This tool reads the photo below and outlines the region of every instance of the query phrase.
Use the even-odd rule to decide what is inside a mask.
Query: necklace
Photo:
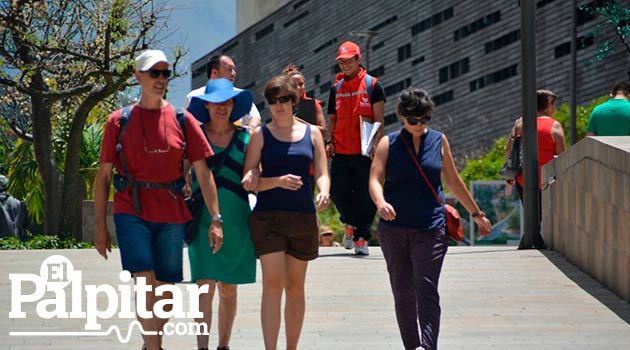
[[[162,123],[163,125],[163,134],[167,144],[166,148],[149,149],[147,146],[144,122],[145,118],[144,114],[144,110],[142,107],[138,106],[140,110],[141,124],[141,130],[144,148],[145,152],[149,154],[160,154],[169,152],[171,149],[170,144],[168,141],[168,135],[167,133],[168,131],[165,119]],[[160,134],[158,132],[155,139],[160,139]],[[158,122],[159,124],[163,118],[158,118]],[[157,130],[159,131],[161,125],[158,125]]]

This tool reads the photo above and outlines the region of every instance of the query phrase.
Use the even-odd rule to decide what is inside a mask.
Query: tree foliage
[[[581,10],[592,16],[603,16],[604,22],[595,26],[593,30],[585,35],[588,37],[595,37],[601,34],[601,31],[612,30],[614,34],[614,40],[604,40],[599,43],[597,51],[591,58],[587,60],[587,63],[592,63],[603,60],[611,54],[615,52],[615,48],[620,46],[625,51],[627,59],[627,76],[630,80],[630,8],[624,6],[620,0],[607,0],[600,2],[601,6],[594,5],[581,7]]]
[[[465,166],[460,173],[461,178],[468,187],[471,181],[480,180],[501,180],[499,173],[504,162],[505,161],[504,154],[507,137],[505,136],[495,140],[493,147],[486,153],[486,154],[475,159],[471,159],[467,161]]]
[[[60,231],[79,233],[78,220],[81,202],[86,193],[81,170],[93,166],[83,164],[80,156],[85,125],[92,111],[105,100],[133,84],[134,58],[139,52],[148,48],[157,48],[168,12],[160,3],[149,0],[14,0],[0,3],[0,115],[15,134],[25,141],[31,143],[41,181],[45,203],[44,229],[46,234],[55,234]],[[174,70],[183,53],[176,49]]]
[[[599,105],[607,101],[609,97],[607,96],[603,96],[591,101],[590,105],[582,106],[576,106],[576,142],[585,137],[588,120],[594,108]],[[556,111],[554,118],[562,125],[565,135],[565,139],[568,145],[570,140],[568,136],[570,129],[570,107],[567,103],[563,103]]]

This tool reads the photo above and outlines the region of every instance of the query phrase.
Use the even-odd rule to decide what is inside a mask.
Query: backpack
[[[372,76],[368,74],[366,74],[364,78],[365,83],[368,96],[370,98],[370,102],[372,99],[372,92],[374,81]],[[344,81],[344,77],[338,81],[338,82],[335,87],[335,93],[337,93],[341,87]]]
[[[117,191],[122,191],[128,187],[132,187],[132,194],[134,211],[138,214],[141,210],[138,194],[138,188],[153,189],[164,189],[169,191],[174,194],[180,194],[185,182],[184,178],[182,177],[168,183],[160,183],[136,181],[135,177],[128,171],[126,161],[123,150],[123,145],[122,140],[130,119],[133,105],[122,107],[120,118],[120,132],[116,146],[116,150],[120,157],[122,168],[122,173],[114,175],[114,186]],[[187,144],[186,139],[185,115],[183,110],[176,111],[176,118],[184,136],[184,140],[182,148],[182,169],[183,171],[185,154]]]

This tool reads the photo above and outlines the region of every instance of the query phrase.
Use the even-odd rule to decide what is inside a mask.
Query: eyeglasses
[[[273,105],[277,103],[287,103],[291,101],[291,97],[289,96],[283,95],[285,96],[281,96],[271,99],[269,99],[267,100],[268,104]]]
[[[172,72],[172,71],[168,69],[162,70],[154,69],[152,69],[148,71],[150,77],[154,79],[158,79],[161,74],[164,78],[168,79],[171,76]]]
[[[414,126],[418,124],[419,123],[423,123],[421,124],[425,125],[431,120],[431,116],[429,115],[421,118],[417,118],[407,117],[406,118],[408,124]]]

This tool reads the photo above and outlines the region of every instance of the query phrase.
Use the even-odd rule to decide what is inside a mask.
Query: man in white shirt
[[[219,55],[217,56],[212,56],[206,66],[206,68],[208,79],[213,79],[224,78],[229,80],[234,83],[236,72],[235,64],[230,56],[226,55]],[[237,121],[240,125],[247,126],[252,130],[261,125],[261,118],[258,109],[253,102],[249,113],[243,116]],[[185,109],[189,107],[188,106],[192,97],[202,95],[205,93],[205,85],[190,92],[186,97]]]

